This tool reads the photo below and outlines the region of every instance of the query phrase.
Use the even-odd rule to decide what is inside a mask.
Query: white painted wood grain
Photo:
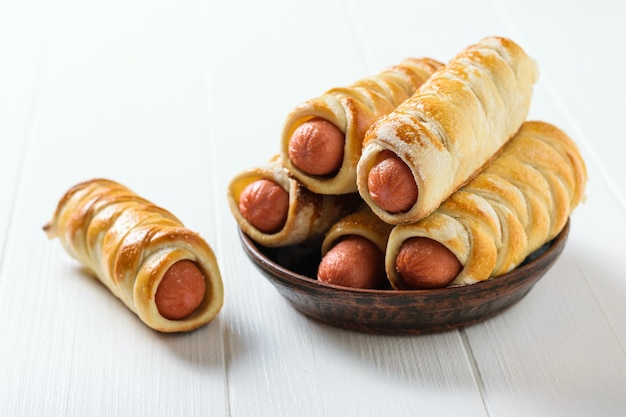
[[[46,40],[50,43],[42,63],[40,87],[35,98],[36,105],[28,126],[28,151],[20,163],[21,177],[3,257],[0,302],[2,314],[1,404],[5,415],[205,415],[207,409],[224,416],[228,409],[221,320],[188,335],[161,335],[150,330],[94,280],[87,276],[60,248],[58,242],[48,242],[40,227],[51,216],[62,193],[77,181],[103,175],[124,182],[143,195],[177,213],[187,224],[204,225],[203,232],[209,236],[213,190],[209,178],[204,95],[197,41],[199,18],[197,4],[173,5],[168,2],[148,2],[133,6],[65,1],[60,5]],[[202,185],[206,192],[195,192]],[[189,180],[198,180],[198,188]]]
[[[49,11],[45,9],[31,8],[15,2],[6,6],[0,16],[0,55],[2,59],[0,67],[0,165],[1,169],[0,182],[0,254],[7,241],[7,235],[20,173],[20,163],[25,155],[31,129],[30,125],[37,102],[37,95],[40,86],[41,70],[47,44],[46,38],[50,25]]]
[[[485,388],[485,399],[490,415],[559,415],[582,416],[596,415],[619,416],[626,410],[625,352],[623,295],[626,290],[623,269],[615,260],[622,256],[626,241],[623,232],[626,226],[623,214],[614,200],[611,208],[601,202],[612,200],[607,186],[592,180],[587,201],[573,216],[571,234],[565,251],[554,267],[523,301],[507,312],[485,323],[465,330],[480,371]],[[612,227],[598,219],[593,213],[604,212]],[[597,178],[597,173],[591,166],[590,175]],[[601,247],[595,242],[606,242]]]
[[[232,415],[388,415],[449,415],[463,411],[469,415],[484,416],[484,409],[461,343],[455,333],[429,338],[389,338],[347,333],[312,322],[294,311],[250,263],[240,261],[246,255],[233,238],[236,226],[227,208],[222,204],[221,216],[227,220],[220,235],[220,247],[229,290],[224,315],[228,320],[227,346],[233,357],[228,364],[229,395]],[[253,27],[257,12],[241,15],[237,26],[230,26],[231,20],[212,21],[209,34],[230,39],[230,44],[211,43],[210,58],[219,63],[228,59],[228,63],[211,67],[213,95],[217,98],[212,106],[213,132],[217,138],[230,137],[238,153],[231,165],[217,171],[219,182],[225,184],[240,170],[262,163],[279,150],[281,125],[287,111],[300,102],[318,95],[333,85],[346,85],[370,73],[353,36],[354,24],[344,13],[327,14],[334,3],[308,3],[308,19],[302,20],[302,8],[285,1],[280,15],[267,15],[263,24],[270,29],[251,42],[244,28]],[[234,93],[232,84],[219,82],[231,76],[245,84],[245,99]],[[284,21],[298,22],[297,26],[287,28],[288,35],[275,29]],[[267,72],[250,72],[256,62],[267,62]],[[240,10],[240,2],[234,2],[226,14]],[[278,110],[265,111],[264,107],[273,102]],[[458,399],[453,402],[441,402],[452,394]],[[326,23],[321,34],[320,22]],[[233,57],[232,49],[241,52]]]
[[[623,361],[626,351],[624,332],[623,296],[626,292],[626,275],[617,259],[624,256],[626,222],[623,199],[625,189],[613,179],[623,177],[623,164],[616,162],[622,143],[607,138],[601,144],[598,138],[613,129],[611,119],[621,117],[625,91],[623,83],[613,83],[611,74],[624,59],[614,51],[625,49],[624,37],[614,37],[621,8],[616,3],[594,4],[593,9],[580,3],[552,2],[546,9],[543,4],[504,4],[493,2],[503,20],[509,22],[512,31],[525,40],[541,67],[541,76],[531,116],[558,124],[578,142],[588,164],[590,178],[586,201],[572,217],[572,231],[567,248],[556,266],[521,305],[504,315],[467,331],[485,386],[485,399],[490,415],[566,415],[579,416],[598,415],[617,416],[625,413],[626,371]],[[549,36],[525,25],[531,18],[535,27],[553,27],[553,34]],[[533,13],[541,6],[546,13]],[[580,30],[586,27],[595,27],[592,31]]]
[[[31,416],[266,416],[434,416],[623,415],[626,396],[626,275],[623,271],[626,223],[619,126],[625,106],[626,89],[619,75],[626,36],[620,21],[623,5],[605,0],[588,7],[581,2],[521,3],[506,1],[408,3],[392,0],[384,5],[370,1],[172,2],[16,1],[0,0],[0,415]],[[589,165],[588,201],[575,212],[568,246],[553,270],[516,306],[496,318],[462,331],[419,337],[376,336],[345,331],[317,323],[296,312],[244,257],[225,198],[227,182],[238,172],[277,153],[282,122],[291,107],[334,86],[346,85],[409,56],[431,56],[445,61],[464,46],[492,33],[516,38],[539,60],[542,70],[530,115],[558,124],[579,142]],[[70,185],[93,176],[111,176],[173,212],[214,246],[225,282],[225,306],[215,322],[191,334],[165,335],[152,332],[64,253],[57,242],[48,242],[40,228],[51,215],[58,198]]]
[[[616,122],[622,118],[626,110],[626,83],[621,75],[626,47],[626,38],[623,34],[623,21],[626,16],[626,3],[613,0],[604,0],[593,3],[581,1],[570,2],[561,0],[546,2],[536,0],[522,3],[491,0],[500,12],[501,18],[510,22],[516,32],[521,32],[542,68],[542,77],[549,86],[552,99],[559,105],[559,109],[567,119],[570,130],[575,133],[582,146],[588,147],[590,153],[588,157],[598,164],[598,169],[626,212],[626,187],[621,179],[626,178],[626,168],[620,158],[626,151],[626,142],[619,139]],[[542,30],[550,28],[549,35]],[[527,27],[530,21],[534,30]]]

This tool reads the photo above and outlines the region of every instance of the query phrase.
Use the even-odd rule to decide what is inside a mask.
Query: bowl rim
[[[545,270],[549,269],[552,263],[556,261],[564,247],[569,234],[570,226],[570,218],[555,238],[544,244],[541,248],[529,255],[529,257],[541,251],[538,255],[531,260],[522,262],[519,266],[504,274],[471,284],[460,286],[425,289],[363,289],[324,283],[305,275],[293,271],[276,262],[263,253],[259,246],[263,246],[255,241],[238,227],[238,232],[245,251],[252,258],[255,263],[268,273],[284,282],[288,281],[303,286],[313,287],[318,290],[329,289],[336,293],[342,293],[356,296],[363,295],[380,297],[378,298],[408,296],[412,297],[419,296],[456,295],[461,296],[483,290],[491,290],[505,284],[510,284],[511,279],[525,277],[527,272],[530,273],[533,268],[545,263]]]

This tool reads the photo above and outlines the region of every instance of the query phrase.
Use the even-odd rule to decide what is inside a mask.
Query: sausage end
[[[458,259],[449,249],[439,242],[425,237],[416,237],[406,240],[401,246],[396,259],[396,269],[400,276],[405,287],[411,289],[418,289],[439,288],[448,286],[462,270],[462,266]]]
[[[368,174],[367,182],[370,196],[375,203],[382,209],[393,214],[409,211],[413,207],[417,200],[418,194],[418,188],[412,173],[407,164],[391,151],[385,150],[378,157]]]
[[[243,217],[254,227],[263,233],[275,233],[279,231],[283,228],[288,216],[289,206],[289,193],[276,183],[268,179],[261,179],[253,182],[246,187],[242,192],[239,199],[239,210]]]
[[[322,282],[332,284],[355,288],[374,289],[382,288],[388,285],[384,268],[384,254],[372,241],[360,236],[347,236],[330,249],[323,258],[318,268],[318,280]]]
[[[321,118],[314,118],[305,122],[296,128],[290,139],[288,150],[289,156],[294,166],[307,174],[322,176],[331,175],[337,172],[340,168],[343,161],[345,136],[342,131],[329,121]]]
[[[172,265],[164,275],[157,289],[155,296],[155,303],[160,314],[165,318],[171,320],[181,320],[190,316],[202,303],[206,289],[205,277],[198,267],[193,261],[187,260],[181,260]]]

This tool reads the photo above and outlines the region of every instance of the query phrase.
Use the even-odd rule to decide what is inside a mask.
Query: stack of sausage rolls
[[[487,37],[465,48],[444,65],[432,59],[411,59],[350,87],[333,89],[319,97],[299,105],[287,117],[282,135],[280,153],[267,164],[236,176],[228,187],[228,202],[243,232],[263,246],[283,246],[319,240],[321,260],[316,278],[324,283],[363,288],[426,289],[467,285],[497,277],[519,266],[528,256],[558,235],[577,205],[583,201],[587,177],[585,163],[575,143],[559,128],[546,122],[526,120],[539,70],[535,61],[514,41],[500,37]]]
[[[227,197],[232,213],[243,231],[255,241],[267,247],[277,247],[319,240],[337,220],[355,210],[359,203],[356,181],[356,170],[367,130],[381,117],[391,112],[413,95],[422,84],[443,64],[430,58],[406,58],[396,65],[386,68],[378,74],[359,80],[347,87],[330,89],[320,96],[305,102],[293,109],[287,117],[284,128],[280,153],[273,156],[267,161],[240,173],[233,178],[228,187]]]

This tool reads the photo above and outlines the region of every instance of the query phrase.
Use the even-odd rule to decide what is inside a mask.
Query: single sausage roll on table
[[[510,271],[518,266],[527,256],[558,235],[565,225],[574,208],[583,200],[587,176],[585,164],[574,142],[561,129],[543,122],[533,121],[525,123],[493,162],[470,182],[452,195],[431,214],[417,223],[395,226],[390,235],[386,256],[386,270],[393,287],[400,289],[473,284]],[[442,271],[442,265],[453,255],[460,265],[460,272]],[[434,245],[444,248],[430,249]]]
[[[412,95],[442,64],[430,58],[406,58],[397,65],[388,68],[374,76],[362,79],[347,87],[330,89],[322,95],[303,103],[292,110],[286,118],[281,138],[281,152],[283,164],[301,183],[314,192],[322,194],[343,194],[356,192],[356,166],[360,156],[365,132],[377,119],[393,110],[401,103]]]
[[[144,199],[123,185],[104,179],[94,179],[76,185],[67,191],[59,202],[52,220],[43,227],[49,238],[58,237],[67,253],[79,261],[149,327],[162,332],[179,332],[193,330],[207,323],[217,315],[223,305],[223,286],[220,271],[212,249],[198,234],[186,228],[174,215]]]
[[[360,199],[357,193],[342,195],[323,195],[312,192],[288,174],[287,170],[281,165],[280,155],[276,155],[264,164],[246,170],[236,175],[229,184],[227,192],[227,200],[232,213],[243,232],[256,242],[267,247],[278,247],[321,240],[331,225],[343,216],[355,210],[359,203]]]
[[[359,193],[376,214],[388,223],[397,224],[415,222],[429,214],[446,198],[480,171],[515,133],[527,117],[534,84],[538,77],[537,65],[520,46],[505,38],[489,37],[463,50],[422,85],[414,95],[389,114],[379,119],[368,131],[365,137],[362,154],[357,166],[357,181]]]

